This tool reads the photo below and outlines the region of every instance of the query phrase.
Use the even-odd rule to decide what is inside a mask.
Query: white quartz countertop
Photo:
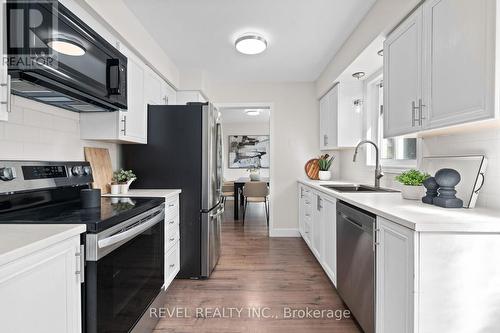
[[[125,194],[105,194],[102,196],[119,197],[163,197],[167,198],[171,196],[180,194],[181,193],[181,189],[131,189]]]
[[[320,186],[328,184],[336,185],[345,184],[352,184],[352,182],[332,181],[315,181],[302,179],[298,181],[319,191],[373,213],[411,229],[423,232],[477,232],[500,233],[500,211],[491,209],[481,208],[466,209],[462,208],[458,209],[448,209],[426,204],[416,200],[406,200],[401,197],[401,193],[342,193]]]
[[[82,233],[86,232],[86,225],[82,224],[73,225],[63,224],[0,224],[0,266],[32,253]]]

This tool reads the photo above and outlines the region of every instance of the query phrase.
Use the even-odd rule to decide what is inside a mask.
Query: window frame
[[[383,69],[381,68],[367,78],[363,83],[363,91],[364,101],[363,105],[364,121],[364,125],[363,132],[366,139],[373,141],[381,148],[383,138],[379,133],[379,128],[383,128],[383,122],[379,122],[379,89],[378,85],[383,82]],[[400,138],[416,138],[416,159],[412,160],[381,159],[381,166],[383,167],[384,171],[398,173],[404,170],[412,169],[416,169],[421,156],[421,139],[414,135],[399,137]],[[375,167],[375,150],[372,146],[367,146],[366,153],[366,165],[370,167]],[[377,112],[373,112],[373,110],[377,110]]]

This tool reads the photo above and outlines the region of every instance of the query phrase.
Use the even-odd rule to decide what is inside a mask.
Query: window
[[[386,167],[406,169],[411,168],[416,168],[417,164],[417,139],[414,137],[409,137],[383,138],[383,118],[384,114],[383,97],[383,83],[381,70],[371,78],[367,79],[365,88],[367,129],[366,134],[367,137],[378,144],[380,151],[381,164]],[[367,165],[375,165],[374,149],[367,149]]]

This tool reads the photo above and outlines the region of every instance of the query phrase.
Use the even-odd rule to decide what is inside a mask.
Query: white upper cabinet
[[[418,105],[422,98],[421,76],[422,70],[422,9],[420,7],[395,30],[391,34],[384,42],[384,136],[389,137],[415,132],[421,128],[421,121],[417,119]]]
[[[115,112],[80,113],[80,133],[82,139],[107,141],[123,143],[147,143],[147,100],[144,93],[149,90],[145,88],[146,78],[146,72],[149,68],[137,57],[129,50],[122,45],[119,50],[127,57],[127,110],[122,110]]]
[[[165,101],[162,88],[163,79],[151,69],[152,68],[147,67],[145,72],[144,83],[144,93],[146,104],[157,105],[162,105],[166,104]]]
[[[202,95],[200,91],[194,90],[187,90],[183,91],[178,91],[176,95],[176,104],[180,105],[184,105],[189,102],[196,102],[205,103],[207,102],[206,98]]]
[[[0,0],[0,57],[2,57],[0,64],[0,121],[7,121],[10,110],[11,105],[10,84],[10,78],[8,75],[8,69],[5,63],[3,58],[6,52],[6,15],[5,10],[6,0]]]
[[[176,101],[176,97],[177,93],[175,89],[169,84],[167,82],[163,81],[162,86],[162,98],[163,104],[168,105],[173,105],[177,104]]]
[[[384,44],[384,136],[389,137],[414,133],[421,131],[469,123],[476,121],[496,118],[497,114],[496,36],[497,0],[428,0],[396,28],[388,37]]]
[[[320,108],[320,150],[329,150],[355,146],[362,138],[362,112],[354,107],[354,101],[363,97],[362,84],[361,80],[351,82],[342,82],[338,83],[325,95],[319,100]]]
[[[425,79],[424,101],[427,106],[427,128],[435,128],[495,117],[495,0],[430,0],[423,4],[424,32],[424,49],[426,59],[424,69]]]

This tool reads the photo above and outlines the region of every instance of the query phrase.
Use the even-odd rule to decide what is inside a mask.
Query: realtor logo
[[[58,54],[54,47],[63,36],[59,36],[58,21],[58,1],[54,1],[50,0],[46,1],[41,0],[35,1],[24,0],[20,1],[10,0],[5,4],[5,9],[7,20],[7,51],[3,61],[11,68],[31,68],[40,66],[56,68],[58,63],[57,58]]]

